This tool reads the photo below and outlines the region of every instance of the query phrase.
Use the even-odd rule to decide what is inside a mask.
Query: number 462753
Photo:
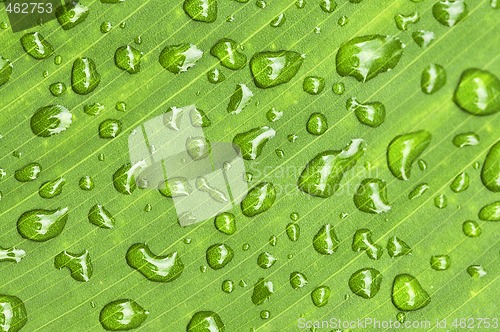
[[[6,12],[10,13],[19,14],[30,14],[37,13],[41,14],[46,13],[52,13],[53,9],[51,2],[45,3],[39,3],[35,2],[27,3],[13,3],[9,2],[6,7]]]

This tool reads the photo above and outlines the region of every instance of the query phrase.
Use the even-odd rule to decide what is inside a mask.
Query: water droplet
[[[81,95],[85,95],[91,93],[99,84],[101,79],[101,75],[97,72],[96,66],[93,60],[89,58],[77,58],[73,64],[71,76],[72,88],[74,92]]]
[[[99,126],[99,134],[100,138],[107,139],[111,139],[116,137],[121,133],[122,129],[122,124],[120,120],[112,119],[107,119],[102,122]]]
[[[99,320],[103,328],[108,331],[129,330],[139,328],[147,318],[149,313],[141,306],[136,302],[130,299],[120,299],[111,302],[105,305],[100,312]]]
[[[42,170],[42,168],[40,164],[36,162],[32,162],[15,171],[14,176],[17,181],[22,182],[28,182],[36,180]]]
[[[36,209],[25,212],[17,219],[17,230],[22,237],[33,241],[42,242],[59,236],[65,227],[68,217],[68,208],[57,208],[59,209],[50,210]]]
[[[211,23],[216,21],[217,17],[217,0],[185,0],[183,6],[185,12],[192,20],[200,22]]]
[[[381,257],[383,253],[383,249],[381,245],[375,244],[372,238],[372,231],[368,229],[360,229],[356,231],[353,237],[352,250],[356,252],[365,251],[369,258],[377,260]]]
[[[473,278],[480,278],[484,277],[487,273],[484,268],[480,265],[469,265],[471,266],[467,267],[467,273]]]
[[[214,83],[214,84],[223,82],[226,78],[226,77],[219,69],[215,68],[207,72],[207,78],[210,83]]]
[[[328,301],[331,294],[331,289],[327,286],[318,286],[318,287],[314,289],[311,293],[311,298],[314,305],[318,307],[322,307],[328,304]]]
[[[79,181],[79,187],[83,190],[88,191],[92,190],[95,186],[95,184],[93,180],[90,176],[83,176]]]
[[[326,13],[332,13],[336,9],[337,5],[335,1],[333,0],[321,0],[320,4],[320,8]]]
[[[466,220],[462,225],[462,229],[464,234],[468,237],[477,237],[481,235],[482,231],[479,225],[476,221],[470,220]]]
[[[93,271],[93,265],[92,265],[88,250],[86,250],[79,254],[76,254],[64,251],[57,255],[54,260],[54,266],[58,269],[67,268],[70,270],[71,276],[74,279],[81,282],[87,282],[92,277]]]
[[[275,130],[267,126],[260,127],[254,128],[246,132],[238,134],[233,138],[233,144],[239,147],[240,152],[243,158],[247,160],[255,160],[261,153],[263,148],[269,140],[275,136],[276,132]]]
[[[487,155],[483,164],[481,172],[481,180],[485,187],[489,190],[493,192],[500,192],[500,140],[492,146]]]
[[[208,264],[212,269],[217,270],[222,268],[228,264],[232,260],[234,256],[234,252],[230,246],[220,243],[219,244],[215,244],[209,247],[206,252],[206,259]]]
[[[175,45],[170,45],[164,48],[160,54],[159,61],[162,67],[175,74],[178,74],[186,71],[190,68],[194,66],[198,60],[202,57],[203,53],[196,45],[191,44],[187,43]]]
[[[184,239],[183,240],[184,244],[191,244],[192,243],[192,239],[190,238],[186,238]]]
[[[192,108],[189,113],[191,124],[195,127],[205,128],[211,125],[211,121],[208,117],[205,112],[201,110],[196,108]]]
[[[18,263],[25,257],[26,253],[24,250],[16,248],[17,247],[8,248],[4,248],[0,246],[0,262],[13,262]]]
[[[210,50],[211,55],[215,57],[220,60],[221,65],[232,70],[237,70],[243,68],[246,64],[247,58],[241,51],[240,53],[240,48],[237,42],[231,39],[227,38],[223,38],[216,42],[216,43]]]
[[[23,48],[25,52],[35,59],[39,60],[48,58],[54,53],[54,49],[52,45],[47,41],[45,39],[40,33],[36,32],[32,32],[26,34],[21,37],[20,41]]]
[[[408,15],[398,14],[394,17],[396,25],[397,28],[402,31],[406,31],[409,25],[412,24],[419,22],[420,18],[420,17],[417,11],[413,13]]]
[[[13,65],[10,61],[9,59],[5,58],[2,56],[0,56],[0,86],[1,86],[8,82],[12,73]]]
[[[481,220],[488,221],[500,221],[500,201],[496,201],[483,207],[480,211],[478,215]]]
[[[398,312],[396,315],[396,318],[398,322],[402,324],[403,323],[405,322],[406,318],[406,313],[402,312]]]
[[[248,243],[244,243],[242,247],[243,252],[244,251],[248,251],[250,249],[250,245]]]
[[[72,115],[70,111],[65,107],[61,105],[50,105],[45,107],[39,108],[32,116],[30,121],[30,125],[32,132],[36,135],[40,137],[49,137],[56,134],[60,133],[64,131],[71,125],[72,121]]]
[[[411,167],[414,162],[427,147],[431,140],[431,134],[424,130],[396,136],[390,143],[387,150],[387,160],[388,166],[392,174],[397,178],[401,180],[408,180],[410,177]]]
[[[177,252],[174,252],[167,255],[161,256],[153,254],[149,247],[145,244],[141,243],[136,243],[129,248],[126,254],[126,259],[129,266],[138,271],[146,278],[151,281],[158,282],[170,282],[178,278],[182,273],[184,269],[184,265],[181,260]]]
[[[286,17],[285,17],[284,13],[281,13],[273,19],[270,23],[270,26],[273,27],[279,27],[283,25],[286,21]]]
[[[127,24],[126,21],[124,21],[119,24],[120,28],[124,29],[124,27],[125,29]]]
[[[343,15],[338,19],[338,22],[337,22],[340,27],[342,27],[348,24],[349,20],[347,16]]]
[[[140,36],[136,36],[134,39],[134,43],[138,45],[142,44],[142,37]]]
[[[270,318],[271,316],[271,314],[269,310],[264,310],[260,312],[260,318],[264,320],[266,320]]]
[[[209,156],[211,149],[210,142],[200,135],[196,137],[189,137],[186,139],[185,146],[186,150],[190,157],[194,160],[200,160]]]
[[[301,9],[305,7],[306,1],[304,0],[296,0],[295,3],[296,7],[299,9]]]
[[[447,198],[444,194],[440,194],[434,198],[434,204],[437,208],[442,209],[446,208],[447,206]]]
[[[294,242],[298,241],[298,240],[300,236],[300,228],[298,224],[296,223],[289,223],[286,227],[286,233],[289,239]]]
[[[353,111],[357,118],[360,123],[367,125],[371,127],[378,127],[384,122],[386,114],[385,108],[383,104],[379,102],[371,102],[361,103],[354,97],[352,97],[346,101],[346,107],[347,111]]]
[[[256,186],[249,190],[245,198],[242,200],[241,205],[242,213],[248,217],[252,217],[264,212],[271,208],[274,203],[276,199],[276,190],[273,184],[269,182],[263,182],[256,185]]]
[[[451,258],[447,255],[435,255],[431,256],[430,261],[431,268],[437,271],[446,270],[451,266]]]
[[[274,247],[275,245],[276,247],[277,241],[277,237],[274,235],[272,235],[269,239],[269,241],[268,241],[270,245]]]
[[[64,186],[66,182],[65,178],[61,177],[60,177],[53,180],[49,181],[46,182],[41,185],[38,192],[41,197],[49,199],[53,198],[61,193]]]
[[[56,9],[55,14],[59,23],[64,30],[69,30],[76,26],[82,22],[86,19],[89,13],[88,7],[84,6],[84,5],[77,2],[70,2],[61,6]]]
[[[228,294],[233,292],[235,285],[234,287],[234,282],[230,280],[224,280],[222,284],[221,288],[223,292],[228,293]]]
[[[306,125],[306,128],[309,133],[313,135],[321,135],[326,132],[328,128],[328,124],[327,119],[325,115],[321,113],[312,113],[309,118]]]
[[[7,23],[8,22],[1,22],[0,24],[0,28],[5,30],[6,29],[9,27]]]
[[[496,9],[500,8],[500,2],[497,1],[499,0],[490,0],[490,4],[491,8]]]
[[[298,137],[296,134],[290,134],[288,135],[287,136],[287,140],[292,143],[296,141]]]
[[[466,132],[456,135],[453,139],[453,144],[457,147],[461,148],[467,146],[473,146],[478,145],[480,140],[479,135],[473,132]]]
[[[203,265],[204,266],[200,266],[200,271],[201,273],[205,273],[207,270],[207,266]]]
[[[253,292],[251,297],[252,301],[255,305],[260,305],[264,303],[274,292],[274,286],[272,281],[267,281],[266,282],[264,278],[260,278],[254,286]]]
[[[435,36],[434,32],[430,31],[421,30],[417,30],[412,33],[412,38],[417,45],[423,49],[427,48],[434,40]]]
[[[317,76],[309,76],[304,79],[303,84],[303,90],[307,93],[311,95],[315,95],[319,94],[324,90],[325,84],[325,79],[321,77]]]
[[[228,212],[224,212],[217,215],[214,220],[214,224],[216,229],[220,232],[224,234],[231,235],[235,233],[236,231],[236,225],[235,218],[234,214]]]
[[[344,76],[352,76],[361,82],[365,82],[375,77],[379,74],[390,70],[396,67],[403,53],[404,44],[397,38],[392,36],[374,35],[368,35],[354,38],[344,43],[339,49],[336,58],[336,68],[339,75]]]
[[[446,81],[446,72],[443,66],[436,64],[431,64],[425,68],[422,73],[421,78],[421,91],[427,94],[432,94],[438,91],[445,85]]]
[[[494,114],[500,111],[500,80],[494,75],[487,71],[475,68],[471,68],[464,71],[461,76],[460,81],[455,91],[453,100],[461,109],[471,114],[480,116]]]
[[[469,175],[467,173],[463,172],[458,175],[455,178],[450,185],[450,189],[454,192],[457,193],[462,192],[468,189],[470,181]]]
[[[332,89],[333,92],[338,95],[342,95],[345,91],[345,86],[342,82],[338,82],[333,84]]]
[[[257,259],[257,265],[262,268],[264,269],[268,269],[273,266],[277,259],[270,253],[268,252],[264,252],[260,254]]]
[[[275,151],[276,155],[280,158],[283,158],[285,155],[284,151],[280,149],[276,149]]]
[[[431,299],[429,295],[420,284],[416,278],[409,274],[398,274],[394,280],[392,290],[392,302],[397,309],[404,311],[412,311],[420,309],[426,306],[430,303]]]
[[[378,270],[371,268],[363,268],[353,273],[349,279],[348,285],[352,292],[357,295],[366,299],[372,298],[379,292],[382,280],[382,276]]]
[[[42,74],[43,78],[47,78],[49,76],[49,72],[46,70],[42,72],[44,73]]]
[[[58,82],[54,83],[49,86],[49,90],[52,95],[56,97],[58,97],[62,95],[66,92],[67,88],[65,84],[61,82]]]
[[[84,112],[88,115],[92,116],[96,116],[100,114],[105,108],[103,104],[97,102],[97,103],[88,104],[84,106]]]
[[[137,169],[145,165],[146,164],[142,162],[138,162],[132,166],[130,163],[125,164],[120,167],[113,175],[113,184],[116,190],[121,193],[127,195],[131,195],[136,188],[137,187],[136,182],[134,178],[134,174]]]
[[[256,4],[257,7],[263,9],[267,7],[267,4],[265,0],[256,0],[255,4]]]
[[[89,222],[101,228],[110,229],[114,227],[115,223],[114,217],[111,214],[104,206],[100,204],[96,204],[89,210],[88,217]]]
[[[28,318],[26,309],[24,304],[22,300],[15,296],[0,294],[0,317],[2,317],[2,323],[1,327],[3,331],[8,332],[16,332],[22,329],[27,322]]]
[[[352,168],[363,154],[366,149],[366,144],[364,140],[360,139],[354,139],[342,150],[328,150],[320,153],[310,160],[302,172],[298,180],[298,189],[313,196],[326,198],[331,196],[339,187],[344,174]]]
[[[298,272],[292,272],[289,279],[291,287],[294,289],[299,289],[305,287],[308,283],[307,277],[302,273]]]
[[[126,103],[123,101],[118,101],[115,105],[115,109],[120,112],[125,112],[127,107]]]
[[[420,159],[419,161],[418,159],[418,165],[419,169],[423,172],[423,171],[427,170],[427,164],[424,160]]]
[[[227,108],[227,112],[231,114],[238,114],[249,104],[251,99],[253,95],[252,91],[244,84],[237,84],[235,90],[231,96]]]
[[[411,254],[412,251],[409,245],[407,244],[402,240],[395,236],[392,236],[388,241],[386,248],[390,257],[398,257],[406,255]]]
[[[283,115],[283,111],[279,111],[277,110],[273,107],[266,113],[266,117],[268,121],[273,122],[278,121]]]
[[[109,33],[107,32],[111,31],[112,27],[112,23],[108,21],[106,22],[102,22],[101,26],[100,27],[100,31],[103,33]]]
[[[464,0],[442,0],[434,4],[432,11],[434,18],[440,23],[445,26],[452,27],[455,25],[467,16],[468,12],[467,6]]]
[[[324,224],[319,230],[316,234],[313,239],[313,246],[315,251],[323,255],[332,255],[339,248],[340,242],[334,230],[333,225],[329,224]]]
[[[143,53],[140,51],[129,45],[125,45],[127,46],[122,46],[117,49],[114,56],[115,65],[119,68],[126,71],[131,74],[137,74],[140,70],[140,63]]]
[[[354,202],[356,206],[360,211],[368,213],[377,214],[389,211],[391,208],[388,201],[387,194],[386,182],[380,179],[370,178],[363,180],[359,186],[354,196]]]
[[[250,62],[250,67],[255,85],[260,88],[271,88],[288,82],[295,77],[303,62],[303,58],[299,53],[292,51],[283,51],[270,52],[262,52],[254,54]]]

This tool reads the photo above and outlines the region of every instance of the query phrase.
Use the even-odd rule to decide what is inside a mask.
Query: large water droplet
[[[74,2],[70,2],[60,6],[56,9],[55,14],[59,23],[64,30],[68,30],[73,28],[84,21],[87,17],[89,13],[88,7],[75,1]]]
[[[64,186],[66,182],[65,178],[61,177],[60,177],[53,180],[43,183],[40,187],[38,192],[41,197],[49,199],[53,198],[61,193]]]
[[[434,4],[432,11],[434,18],[440,23],[445,26],[452,27],[466,17],[468,12],[467,6],[464,0],[442,0]]]
[[[50,105],[45,107],[40,108],[35,112],[31,118],[30,122],[30,126],[33,133],[38,136],[43,137],[49,137],[56,134],[60,133],[64,131],[71,125],[72,121],[72,115],[70,111],[65,107],[61,105]]]
[[[456,135],[453,139],[453,143],[455,146],[460,148],[468,146],[473,146],[478,145],[480,140],[479,135],[473,132],[466,132]]]
[[[191,44],[187,43],[175,45],[170,45],[164,48],[160,54],[159,61],[162,67],[175,74],[178,74],[186,71],[190,68],[194,66],[198,60],[202,57],[203,53],[196,45]]]
[[[429,295],[414,276],[407,274],[398,274],[394,280],[392,290],[392,301],[396,308],[403,311],[412,311],[420,309],[426,306],[430,303],[431,299]]]
[[[453,192],[457,193],[462,192],[468,189],[470,181],[469,175],[464,172],[462,172],[458,175],[457,175],[450,185],[450,188]]]
[[[264,212],[271,208],[274,203],[276,199],[276,190],[273,184],[269,182],[263,182],[258,184],[254,187],[248,191],[248,193],[241,203],[242,212],[245,216],[252,217]]]
[[[315,95],[319,94],[324,90],[325,84],[325,80],[323,77],[315,76],[309,76],[304,79],[303,84],[303,90],[307,93],[311,95]]]
[[[238,134],[233,138],[233,144],[237,145],[240,151],[243,158],[247,160],[255,160],[261,153],[263,148],[269,140],[273,138],[276,134],[275,130],[267,126],[260,127],[254,128],[246,132]]]
[[[427,94],[432,94],[438,91],[445,85],[446,81],[446,72],[443,66],[436,64],[431,64],[425,68],[422,73],[421,78],[421,91]]]
[[[208,264],[212,269],[216,270],[220,269],[224,267],[232,260],[234,256],[234,252],[232,248],[225,244],[218,243],[220,244],[215,244],[209,247],[206,252],[206,260]]]
[[[100,138],[107,139],[111,139],[116,137],[121,133],[122,129],[122,123],[120,120],[114,119],[107,119],[102,122],[101,122],[99,126],[99,130],[98,130]]]
[[[346,110],[354,112],[359,122],[363,124],[367,125],[371,127],[378,127],[384,122],[386,114],[385,108],[383,104],[379,102],[371,102],[361,103],[354,97],[351,98],[346,101]]]
[[[349,279],[348,285],[352,292],[357,295],[366,299],[372,298],[379,292],[382,280],[382,275],[378,270],[371,268],[363,268],[353,273]]]
[[[377,260],[381,257],[383,253],[383,249],[381,245],[375,243],[372,239],[372,231],[368,229],[360,229],[355,232],[353,237],[352,250],[356,252],[365,251],[369,258]]]
[[[114,227],[115,223],[114,217],[111,214],[104,206],[100,204],[96,204],[89,210],[88,217],[89,222],[101,228],[110,229]]]
[[[339,49],[336,58],[336,68],[339,75],[344,76],[352,76],[361,82],[365,82],[375,77],[379,74],[393,69],[398,63],[403,53],[404,44],[397,38],[392,36],[374,35],[367,35],[354,38],[344,43]]]
[[[318,286],[318,287],[314,289],[311,293],[311,298],[314,305],[318,307],[322,307],[328,304],[328,301],[332,292],[328,286]]]
[[[15,296],[0,294],[0,319],[2,332],[17,332],[22,329],[27,322],[28,318],[26,309],[24,304],[22,300]]]
[[[316,234],[313,239],[313,246],[315,250],[319,253],[323,255],[332,255],[339,248],[340,242],[334,230],[333,225],[329,224],[324,224],[319,230]]]
[[[264,269],[268,269],[274,265],[274,264],[277,260],[275,256],[268,252],[264,252],[260,254],[257,259],[257,265],[262,268]]]
[[[366,148],[366,144],[364,140],[360,139],[354,139],[342,150],[328,150],[318,154],[307,164],[298,179],[298,189],[313,196],[325,198],[330,197],[339,187],[344,174],[354,166],[359,158],[363,155]]]
[[[111,302],[105,305],[100,312],[99,320],[103,328],[108,331],[112,331],[129,330],[139,328],[147,318],[149,313],[141,306],[136,302],[130,299],[120,299]]]
[[[414,132],[397,136],[390,142],[387,151],[387,160],[388,166],[392,174],[397,178],[401,180],[408,180],[410,177],[411,167],[412,165],[429,144],[431,140],[431,134],[424,130]]]
[[[71,277],[76,280],[82,282],[87,282],[92,277],[93,271],[93,266],[89,254],[88,249],[79,254],[76,254],[64,251],[57,255],[54,260],[54,265],[57,269],[68,268],[70,271]]]
[[[72,88],[74,92],[81,95],[85,95],[91,93],[99,84],[101,79],[101,75],[97,72],[96,66],[93,60],[89,58],[77,58],[73,64],[71,76]]]
[[[312,113],[309,118],[306,125],[306,128],[309,133],[313,135],[321,135],[326,132],[328,128],[328,124],[327,119],[325,115],[321,113]]]
[[[264,303],[274,292],[274,286],[272,281],[265,281],[265,279],[264,278],[260,278],[254,286],[253,292],[251,297],[252,301],[255,305],[260,305]]]
[[[485,187],[491,191],[496,192],[500,192],[500,140],[492,146],[487,155],[483,164],[481,172],[481,180]]]
[[[143,53],[131,46],[127,45],[118,48],[115,52],[114,58],[115,64],[117,67],[126,71],[131,74],[137,74],[140,70],[140,63]]]
[[[136,182],[134,178],[134,174],[138,168],[145,166],[145,162],[139,162],[133,165],[129,163],[122,165],[113,175],[113,184],[116,190],[121,193],[127,195],[131,195],[136,188],[137,187]]]
[[[40,164],[36,162],[32,162],[15,171],[14,176],[17,181],[22,182],[28,182],[33,181],[37,179],[42,170],[42,168]]]
[[[469,265],[471,266],[467,267],[467,273],[473,278],[479,279],[480,278],[484,277],[487,273],[484,268],[480,265]]]
[[[149,247],[145,244],[141,243],[136,243],[129,248],[126,254],[126,258],[128,265],[138,271],[150,281],[159,282],[170,282],[180,277],[184,269],[184,265],[181,260],[178,253],[176,252],[161,256],[153,254]]]
[[[500,201],[496,201],[483,207],[480,211],[478,215],[481,220],[488,221],[500,221]]]
[[[68,217],[68,208],[60,208],[58,209],[50,210],[36,209],[25,212],[17,219],[17,230],[22,237],[33,241],[42,242],[59,236],[65,227]]]
[[[249,104],[251,99],[253,96],[253,92],[244,84],[237,84],[235,90],[231,96],[227,108],[227,112],[231,114],[238,114]]]
[[[494,114],[500,111],[500,80],[493,74],[487,71],[475,68],[469,68],[462,73],[459,83],[454,94],[453,101],[463,110],[471,114],[480,116]]]
[[[354,202],[356,206],[360,211],[368,213],[377,214],[389,211],[391,208],[388,201],[387,194],[386,182],[380,179],[373,178],[369,178],[363,180],[359,186],[354,196]]]
[[[223,322],[218,314],[212,311],[199,311],[194,314],[190,320],[185,331],[190,332],[225,332],[225,326]]]
[[[211,23],[216,21],[217,17],[217,0],[185,0],[183,6],[185,12],[192,20],[200,22]]]
[[[247,57],[240,51],[240,47],[237,42],[231,39],[227,38],[223,38],[216,42],[216,43],[210,50],[211,55],[219,59],[222,66],[233,70],[237,70],[242,68],[246,65]]]
[[[26,34],[22,36],[20,40],[23,48],[27,53],[35,59],[39,60],[44,59],[50,57],[54,53],[54,49],[52,45],[47,41],[45,39],[40,33],[36,32],[32,32]]]
[[[270,52],[262,52],[254,54],[250,62],[250,67],[256,86],[260,88],[268,88],[277,86],[288,82],[296,75],[302,64],[303,58],[299,53],[292,51],[283,51]]]
[[[462,230],[464,234],[468,237],[476,237],[480,236],[482,232],[480,227],[479,225],[476,221],[470,220],[466,220],[462,225]]]
[[[214,224],[216,229],[220,232],[224,234],[231,235],[235,233],[236,231],[236,225],[235,218],[234,214],[228,212],[224,212],[217,215],[214,220]]]

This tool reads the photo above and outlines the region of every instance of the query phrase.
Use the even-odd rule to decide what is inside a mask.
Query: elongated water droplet
[[[35,59],[39,60],[44,59],[50,57],[54,53],[54,49],[52,45],[47,41],[45,39],[39,32],[32,32],[26,34],[22,36],[20,40],[23,48],[29,55]]]
[[[298,189],[313,196],[325,198],[330,197],[339,187],[344,174],[352,168],[363,154],[366,149],[366,144],[364,140],[360,139],[354,139],[342,150],[328,150],[320,153],[310,160],[299,177],[298,182]]]
[[[22,300],[15,296],[0,294],[0,308],[1,326],[2,332],[17,332],[21,330],[27,322],[28,318],[27,312],[24,304]]]
[[[294,289],[299,289],[304,287],[308,284],[308,280],[306,276],[302,273],[298,272],[292,272],[289,279],[291,287]]]
[[[500,192],[500,140],[492,146],[487,155],[483,164],[481,172],[481,180],[486,188],[493,192]]]
[[[300,228],[298,224],[294,222],[293,223],[289,223],[286,227],[286,233],[289,239],[294,242],[298,241],[298,240],[300,236]]]
[[[479,279],[480,278],[484,277],[487,273],[484,268],[480,265],[469,265],[471,266],[467,267],[467,273],[473,278]]]
[[[4,248],[0,246],[0,262],[13,262],[18,263],[25,257],[26,253],[24,250],[16,248],[17,247],[8,248]]]
[[[338,74],[342,76],[352,76],[361,82],[365,82],[377,76],[379,74],[391,70],[396,67],[403,53],[404,44],[397,38],[392,36],[376,35],[368,35],[357,37],[350,40],[341,45],[336,56],[336,69]]]
[[[56,9],[55,14],[59,23],[64,30],[68,30],[73,28],[84,21],[87,17],[89,13],[88,7],[75,1],[76,2],[70,2],[60,6]]]
[[[437,208],[442,209],[446,208],[447,206],[447,198],[444,194],[440,194],[434,198],[434,204]]]
[[[464,0],[442,0],[434,4],[432,11],[434,18],[440,23],[445,26],[452,27],[455,25],[467,16],[468,12],[467,6]]]
[[[210,197],[215,201],[220,203],[224,203],[229,202],[229,200],[225,193],[214,186],[211,186],[207,179],[205,177],[201,176],[196,178],[195,183],[196,188],[200,191],[209,194]]]
[[[232,260],[234,256],[234,252],[232,248],[225,244],[219,243],[220,244],[215,244],[209,247],[206,252],[206,260],[208,264],[212,269],[216,270],[220,269],[224,267]]]
[[[396,136],[390,143],[387,150],[387,164],[392,174],[397,178],[401,180],[407,180],[410,178],[411,166],[427,147],[431,140],[431,134],[424,130]]]
[[[352,250],[356,252],[365,251],[369,258],[377,260],[381,257],[383,253],[383,249],[381,245],[375,243],[372,239],[372,231],[368,229],[360,229],[356,231],[353,237]]]
[[[80,189],[87,191],[88,191],[92,190],[95,186],[95,184],[93,180],[90,176],[83,176],[79,181],[79,185]]]
[[[268,269],[274,265],[274,264],[277,260],[271,253],[267,252],[264,252],[260,254],[257,259],[257,265],[262,268],[264,269]]]
[[[235,89],[235,90],[231,96],[227,108],[227,112],[231,114],[239,114],[250,102],[253,96],[253,92],[244,84],[238,84]]]
[[[65,227],[68,217],[68,207],[51,210],[36,209],[25,212],[17,219],[17,230],[22,237],[33,241],[42,242],[59,236]]]
[[[430,264],[432,269],[439,271],[443,270],[447,270],[451,265],[451,258],[447,255],[432,255],[430,259]]]
[[[251,297],[252,301],[255,305],[260,305],[264,303],[274,292],[274,286],[272,281],[265,281],[265,279],[264,278],[260,278],[254,286],[253,292]]]
[[[211,55],[215,57],[220,60],[221,65],[232,70],[237,70],[242,68],[246,65],[247,57],[240,51],[240,47],[237,42],[231,39],[227,38],[223,38],[216,42],[216,43],[210,50]]]
[[[64,131],[71,125],[72,121],[72,115],[70,111],[65,107],[61,105],[50,105],[45,107],[39,108],[32,116],[30,121],[30,125],[32,132],[36,135],[40,137],[49,137],[56,134],[60,133]]]
[[[51,181],[46,182],[41,185],[38,192],[41,197],[49,199],[53,198],[61,193],[66,181],[62,176]]]
[[[270,23],[270,26],[273,27],[279,27],[283,25],[286,21],[286,17],[284,13],[281,13],[273,19]]]
[[[89,222],[101,228],[110,229],[114,227],[115,223],[115,219],[111,214],[104,206],[100,204],[96,204],[89,210],[88,217]]]
[[[354,112],[359,122],[363,124],[367,125],[371,127],[378,127],[384,122],[386,114],[385,108],[383,104],[379,102],[371,102],[361,103],[354,97],[351,98],[346,101],[346,110]]]
[[[462,73],[459,83],[454,94],[453,101],[463,110],[471,114],[481,116],[494,114],[500,111],[500,79],[493,74],[487,71],[475,68],[469,68]]]
[[[412,200],[421,196],[429,189],[429,185],[425,183],[421,183],[417,185],[416,186],[409,194],[408,197],[411,201]]]
[[[198,60],[202,57],[203,53],[196,45],[191,44],[187,43],[175,45],[170,45],[164,48],[160,54],[159,61],[162,67],[175,74],[178,74],[186,71],[190,68],[194,66]]]
[[[468,146],[473,146],[478,145],[480,140],[479,135],[473,132],[466,132],[456,135],[453,139],[453,143],[455,146],[460,148]]]
[[[95,64],[93,60],[89,58],[77,58],[73,64],[71,76],[71,80],[72,88],[74,92],[81,95],[85,95],[91,93],[100,84],[101,76],[98,72]]]
[[[114,57],[115,65],[119,68],[126,71],[131,74],[135,74],[139,72],[141,68],[140,67],[140,63],[143,53],[140,51],[129,45],[127,45],[118,48],[115,53]]]
[[[225,332],[225,326],[223,322],[218,314],[212,311],[199,311],[194,314],[190,320],[185,331],[190,332]]]
[[[354,196],[354,202],[356,206],[360,211],[368,213],[377,214],[389,211],[391,208],[388,201],[387,194],[386,182],[380,179],[373,178],[369,178],[363,180],[359,186]]]
[[[264,212],[270,209],[274,203],[276,199],[276,190],[273,184],[269,182],[261,182],[254,187],[248,191],[248,193],[241,203],[242,212],[245,216],[252,217]]]
[[[219,69],[215,68],[207,72],[207,77],[208,81],[215,84],[218,83],[225,81],[226,77]]]
[[[57,255],[54,260],[54,266],[58,269],[67,268],[70,270],[71,276],[74,279],[81,282],[85,282],[89,281],[92,276],[93,272],[93,266],[89,254],[88,249],[79,254],[76,254],[64,251]]]
[[[267,126],[260,127],[254,128],[246,132],[238,134],[233,138],[233,144],[239,147],[240,152],[243,158],[247,160],[255,160],[261,154],[263,149],[267,142],[275,136],[276,132],[275,130]]]
[[[331,255],[336,252],[340,244],[340,242],[334,230],[333,225],[329,224],[324,224],[319,230],[316,234],[313,239],[313,246],[315,250],[319,253],[323,255]]]
[[[140,327],[144,322],[148,316],[149,312],[147,311],[135,301],[130,299],[120,299],[111,302],[105,305],[100,312],[99,320],[103,328],[108,331],[132,330]]]
[[[427,48],[434,40],[435,36],[434,32],[430,31],[422,30],[417,30],[412,33],[412,38],[417,45],[423,49]]]
[[[458,175],[455,178],[450,185],[450,189],[454,192],[457,193],[462,192],[468,189],[470,181],[469,175],[467,173],[463,172]]]
[[[466,220],[462,225],[462,229],[464,234],[468,237],[476,237],[480,236],[482,232],[480,227],[478,223],[476,221],[470,220]]]
[[[200,22],[211,23],[216,21],[217,17],[217,0],[185,0],[183,6],[185,12],[192,20]]]
[[[402,31],[406,31],[409,25],[417,23],[420,19],[420,16],[417,11],[413,13],[408,15],[398,14],[394,17],[395,22],[398,29]]]
[[[303,84],[303,90],[307,93],[311,95],[315,95],[319,94],[324,90],[325,84],[325,80],[323,77],[315,76],[309,76],[304,79]]]
[[[325,115],[321,113],[312,113],[309,118],[306,125],[306,128],[309,133],[313,135],[321,135],[326,132],[328,128],[328,124],[327,119]]]
[[[234,214],[228,212],[224,212],[217,215],[214,220],[214,224],[216,229],[220,232],[224,234],[231,235],[235,233],[236,231],[236,225],[235,218]]]
[[[14,176],[17,181],[22,182],[28,182],[33,181],[37,179],[42,170],[42,168],[40,164],[36,162],[32,162],[15,171]]]
[[[155,255],[146,244],[140,243],[136,243],[129,248],[126,254],[126,259],[129,266],[138,271],[146,278],[151,281],[158,282],[164,282],[162,283],[170,282],[180,277],[184,269],[184,265],[180,258],[178,253],[174,252],[163,256]]]
[[[348,285],[352,292],[357,295],[363,298],[368,299],[372,298],[379,292],[382,280],[382,275],[378,270],[371,268],[363,268],[353,273],[349,279]]]
[[[443,66],[436,64],[431,64],[425,68],[422,73],[421,78],[421,91],[427,94],[432,94],[438,91],[445,85],[446,81],[446,72]]]
[[[412,311],[420,309],[426,306],[430,303],[431,299],[429,295],[414,276],[407,274],[398,274],[394,280],[392,290],[392,302],[397,309],[404,311]]]
[[[496,201],[483,207],[480,211],[478,215],[481,220],[488,221],[500,221],[500,201]]]
[[[289,82],[296,75],[302,64],[303,58],[298,52],[282,50],[281,51],[271,52],[272,51],[258,53],[254,54],[250,62],[250,69],[256,86],[260,88],[271,88]]]
[[[13,64],[11,63],[9,59],[5,58],[2,56],[0,56],[0,86],[1,86],[8,82],[11,76],[13,68]]]
[[[388,241],[386,248],[390,257],[398,257],[406,255],[411,254],[412,251],[409,245],[407,244],[402,240],[395,236],[392,236]]]
[[[311,293],[311,298],[314,305],[318,307],[322,307],[328,304],[328,303],[331,293],[330,287],[322,285],[324,286],[319,286],[314,289]]]

